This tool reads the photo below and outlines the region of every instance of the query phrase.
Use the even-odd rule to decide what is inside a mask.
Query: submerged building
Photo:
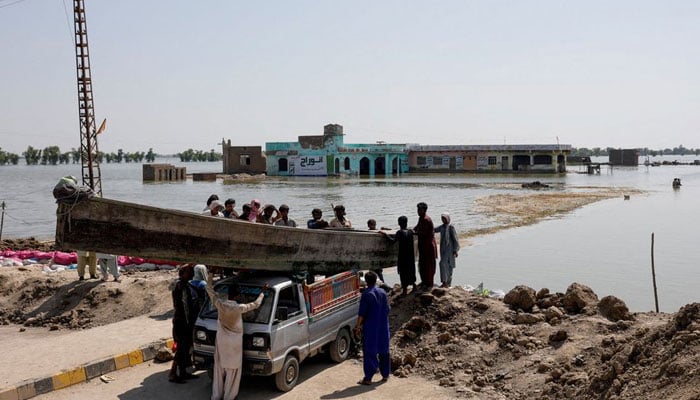
[[[609,149],[609,162],[611,165],[622,166],[638,166],[639,154],[639,149]]]
[[[335,124],[325,125],[323,135],[298,136],[298,142],[268,142],[265,146],[266,171],[268,175],[289,176],[310,176],[349,175],[388,176],[414,172],[434,172],[438,173],[461,172],[499,172],[562,173],[566,171],[566,157],[571,151],[571,145],[548,144],[534,145],[438,145],[390,144],[382,142],[371,144],[345,144],[343,126]]]
[[[237,174],[241,173],[258,174],[266,172],[266,163],[261,146],[232,146],[230,140],[226,141],[222,140],[223,168],[223,173],[228,174]]]
[[[325,125],[323,135],[298,136],[298,142],[268,142],[265,146],[265,152],[268,175],[295,176],[304,176],[353,175],[399,175],[408,172],[408,156],[405,144],[388,144],[380,142],[373,144],[345,144],[344,139],[343,126],[335,124]]]
[[[571,151],[571,145],[558,145],[537,144],[533,145],[472,145],[408,146],[410,172],[501,172],[562,173],[566,171],[566,157]]]

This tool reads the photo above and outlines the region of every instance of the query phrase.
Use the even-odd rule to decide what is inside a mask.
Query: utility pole
[[[96,121],[95,121],[90,62],[84,0],[73,0],[74,16],[76,59],[77,81],[80,127],[80,134],[81,146],[80,151],[82,167],[82,184],[90,187],[98,196],[102,197],[101,175],[98,154]]]

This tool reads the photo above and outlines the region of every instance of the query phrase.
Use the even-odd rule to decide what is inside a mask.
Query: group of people
[[[453,272],[460,247],[456,230],[452,224],[449,213],[441,213],[442,224],[436,227],[427,213],[428,205],[421,201],[417,206],[418,222],[412,229],[408,229],[408,219],[405,215],[398,218],[399,228],[394,236],[388,235],[383,229],[378,231],[389,240],[398,242],[399,247],[397,264],[402,290],[402,296],[407,294],[409,286],[416,290],[428,290],[433,287],[438,253],[435,232],[440,234],[439,266],[441,287],[446,288],[451,286]],[[240,289],[233,285],[229,289],[229,300],[219,299],[214,291],[209,277],[205,287],[213,305],[217,308],[219,316],[215,355],[215,366],[212,390],[212,399],[233,398],[237,395],[240,383],[242,363],[242,314],[260,306],[265,289],[254,302],[246,304],[238,302]],[[378,279],[383,281],[382,269],[365,273],[366,288],[361,297],[357,321],[354,333],[362,338],[364,375],[357,384],[372,385],[372,377],[378,372],[381,376],[381,383],[389,379],[391,362],[389,351],[390,336],[389,315],[390,308],[386,292],[377,286]],[[227,218],[236,218],[254,222],[297,227],[296,223],[288,217],[289,207],[284,204],[277,209],[271,204],[261,208],[258,199],[243,206],[243,213],[238,215],[235,210],[235,200],[229,199],[220,207],[217,195],[211,195],[205,214]],[[170,377],[172,382],[184,382],[193,376],[186,372],[186,363],[191,361],[190,355],[194,322],[192,318],[183,319],[181,331],[176,330],[174,317],[173,337],[179,342]],[[324,220],[322,210],[318,208],[312,209],[312,218],[307,221],[307,229],[352,228],[352,222],[346,217],[345,206],[336,204],[333,208],[335,216],[330,222]],[[185,309],[187,292],[180,289],[182,294],[176,295],[177,286],[173,293],[173,301],[176,308],[176,318],[187,313]],[[417,237],[418,269],[420,283],[416,285],[416,265],[414,243],[414,236]],[[368,219],[367,230],[378,230],[375,219]],[[176,337],[182,337],[187,331],[187,338],[181,344]],[[188,271],[181,280],[191,279]],[[176,307],[182,307],[179,313]]]
[[[87,267],[90,279],[97,279],[97,265],[99,262],[101,273],[101,279],[106,282],[111,274],[112,275],[114,282],[120,282],[117,260],[117,256],[109,254],[99,253],[92,251],[77,251],[77,265],[78,279],[81,281],[85,279],[86,266]]]
[[[240,214],[235,210],[236,202],[232,197],[224,201],[223,206],[219,200],[218,195],[212,194],[207,201],[207,205],[203,211],[204,215],[234,219],[250,222],[267,224],[279,226],[297,227],[296,221],[289,218],[289,206],[285,204],[280,205],[278,208],[271,204],[267,204],[262,208],[260,200],[254,199],[242,206],[242,211]]]
[[[234,281],[228,286],[228,299],[221,299],[213,289],[212,276],[204,265],[185,264],[179,268],[179,277],[172,290],[172,297],[174,310],[172,335],[176,345],[173,362],[169,374],[169,381],[176,383],[185,383],[190,379],[196,379],[197,375],[188,372],[192,365],[192,352],[195,321],[205,302],[207,296],[218,312],[217,333],[215,345],[214,366],[211,399],[235,399],[239,391],[242,369],[243,314],[260,307],[268,287],[264,286],[256,301],[249,303],[242,303],[240,286]]]
[[[279,226],[298,227],[297,223],[293,219],[289,218],[289,206],[285,204],[280,205],[278,209],[272,204],[267,204],[261,207],[261,203],[258,199],[254,199],[242,206],[242,211],[240,214],[235,210],[236,202],[234,198],[226,199],[222,205],[217,194],[212,194],[207,200],[207,205],[204,209],[203,214],[209,216],[220,217]],[[338,228],[352,228],[352,223],[346,216],[345,207],[342,205],[337,205],[333,207],[335,217],[329,222],[323,219],[323,212],[319,207],[312,210],[312,218],[307,221],[307,228],[311,229]]]
[[[405,215],[398,218],[399,229],[393,238],[381,231],[388,239],[398,242],[399,249],[397,263],[397,270],[399,274],[402,288],[402,295],[406,295],[408,288],[427,290],[434,286],[434,278],[436,271],[436,261],[438,257],[437,244],[435,238],[435,233],[440,233],[440,277],[441,283],[440,287],[447,288],[451,286],[453,271],[456,266],[456,260],[460,247],[456,230],[452,224],[449,213],[445,213],[441,215],[442,224],[436,228],[427,213],[428,205],[421,201],[417,206],[418,222],[413,229],[408,229],[408,220]],[[414,236],[417,236],[418,256],[418,268],[420,283],[416,287]]]
[[[378,232],[385,234],[388,239],[397,241],[399,245],[397,268],[401,279],[402,293],[406,295],[409,285],[416,289],[428,290],[434,286],[434,277],[436,272],[438,253],[435,233],[440,233],[439,267],[441,287],[446,288],[451,286],[453,272],[460,247],[458,237],[448,212],[441,215],[442,224],[436,227],[427,213],[428,205],[421,201],[417,206],[418,222],[412,229],[408,229],[408,220],[405,215],[398,218],[399,229],[393,239],[382,230]],[[216,194],[212,194],[207,201],[207,206],[203,212],[207,215],[237,219],[280,226],[297,227],[297,223],[289,217],[289,205],[283,204],[278,208],[271,204],[261,207],[260,201],[255,199],[243,206],[243,211],[240,215],[235,211],[235,199],[227,199],[222,206]],[[331,221],[325,221],[321,208],[314,208],[311,213],[313,217],[307,221],[307,228],[312,229],[339,228],[353,228],[352,222],[346,216],[346,211],[344,205],[334,205],[333,210],[335,215]],[[415,256],[413,241],[414,235],[417,236],[418,256],[418,268],[420,283],[416,287]],[[377,230],[376,221],[370,218],[367,223],[368,230]],[[373,270],[383,282],[384,280],[382,269]]]

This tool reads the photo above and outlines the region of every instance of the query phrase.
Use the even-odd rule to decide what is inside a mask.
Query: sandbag
[[[74,202],[83,199],[93,197],[95,194],[91,188],[84,186],[79,186],[75,177],[71,176],[65,176],[60,178],[53,190],[53,195],[57,202]]]

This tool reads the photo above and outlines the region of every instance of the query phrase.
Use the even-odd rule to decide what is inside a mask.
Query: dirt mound
[[[564,305],[572,305],[571,296],[542,289],[537,293],[537,303],[529,313],[519,306],[512,309],[502,301],[478,296],[459,288],[453,288],[437,296],[433,293],[413,293],[401,298],[397,287],[391,295],[392,367],[395,376],[423,375],[440,385],[453,388],[458,398],[491,399],[570,398],[581,399],[700,398],[700,304],[687,305],[675,314],[636,313],[633,320],[610,321],[587,302],[598,296],[581,285],[575,284],[572,290],[584,293],[587,301],[567,312]],[[616,298],[615,305],[627,309],[623,302]]]
[[[169,316],[172,307],[168,287],[170,282],[176,278],[176,272],[171,271],[139,272],[131,272],[123,274],[120,282],[93,280],[78,281],[76,273],[70,271],[47,274],[43,273],[40,266],[28,266],[17,268],[4,268],[0,270],[0,324],[13,324],[48,327],[53,330],[63,328],[84,329],[119,321],[141,315],[162,315],[164,319]]]
[[[9,250],[28,250],[51,251],[55,251],[54,245],[54,241],[40,241],[33,237],[26,238],[4,239],[0,242],[0,251]]]

